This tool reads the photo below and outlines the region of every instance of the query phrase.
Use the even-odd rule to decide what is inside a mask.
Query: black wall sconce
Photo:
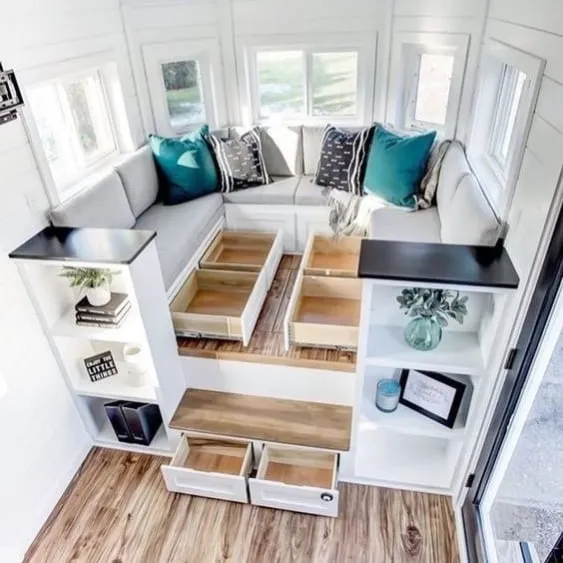
[[[4,124],[17,118],[17,108],[23,106],[23,98],[13,70],[4,70],[2,65],[0,62],[0,125]]]

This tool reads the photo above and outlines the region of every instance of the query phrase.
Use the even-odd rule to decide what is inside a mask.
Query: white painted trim
[[[493,39],[488,39],[484,45],[478,79],[478,86],[475,96],[467,148],[468,159],[490,204],[499,218],[505,220],[513,198],[536,105],[546,61],[529,53]],[[489,154],[489,142],[494,128],[499,87],[504,65],[512,66],[525,74],[527,78],[522,91],[508,152],[509,157],[504,173],[505,178],[500,177],[491,161]]]
[[[407,106],[411,98],[415,97],[413,91],[418,86],[414,81],[414,68],[420,54],[427,53],[453,55],[454,62],[446,116],[446,122],[443,128],[435,124],[425,124],[429,128],[441,130],[447,137],[455,137],[456,132],[469,47],[469,34],[413,32],[397,32],[394,36],[389,84],[390,89],[387,121],[394,123],[398,128],[407,128],[414,124],[408,122],[408,110]]]
[[[329,122],[336,122],[340,124],[364,124],[372,121],[373,113],[373,97],[377,56],[377,33],[347,33],[324,35],[326,34],[306,34],[298,33],[263,36],[262,35],[240,36],[236,39],[238,60],[242,62],[238,67],[240,97],[242,106],[242,124],[247,125],[263,121],[259,114],[257,73],[256,68],[256,53],[260,50],[302,50],[309,60],[312,53],[321,52],[356,51],[358,55],[357,115],[351,116],[335,116],[317,117],[310,115],[303,115],[290,119],[285,119],[284,123],[313,124],[323,124]],[[310,73],[305,67],[306,80]]]
[[[226,119],[225,100],[225,90],[222,77],[221,55],[217,40],[211,39],[200,39],[196,41],[175,41],[164,43],[144,43],[141,48],[145,73],[149,90],[153,115],[157,133],[161,135],[174,136],[186,131],[176,131],[171,127],[166,100],[165,88],[161,68],[163,63],[185,60],[197,60],[199,67],[203,102],[205,107],[206,117],[205,122],[209,124],[211,128],[218,128]]]

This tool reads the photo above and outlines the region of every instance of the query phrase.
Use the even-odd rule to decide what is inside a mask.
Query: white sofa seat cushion
[[[473,245],[495,245],[499,229],[499,224],[494,214],[474,176],[470,174],[462,179],[448,207],[447,213],[440,213],[441,229],[441,238],[443,243]]]
[[[222,194],[225,203],[252,204],[275,205],[293,205],[294,201],[294,195],[299,181],[299,177],[288,177],[284,178],[274,177],[272,183],[252,188],[248,188],[225,193]]]
[[[274,126],[270,127],[260,127],[260,134],[263,154],[269,176],[293,176],[302,174],[303,166],[302,127],[300,126],[289,127],[285,126]]]
[[[220,193],[214,193],[181,204],[165,206],[161,203],[155,204],[139,217],[134,228],[153,230],[157,231],[156,244],[165,285],[168,289],[190,260],[213,226],[224,214],[224,206]]]
[[[116,170],[120,177],[122,182],[131,208],[135,217],[138,217],[152,205],[157,199],[159,186],[156,167],[150,146],[146,145],[137,151],[118,166]]]
[[[294,202],[296,205],[319,206],[327,206],[327,199],[323,194],[324,188],[314,183],[314,177],[310,176],[301,177],[295,193],[295,198]]]
[[[376,210],[371,214],[368,234],[369,238],[383,240],[389,240],[409,242],[416,242],[437,243],[441,242],[440,231],[441,227],[438,212],[436,207],[432,207],[428,209],[416,211],[406,211],[401,209],[389,207]]]
[[[115,170],[89,188],[85,189],[75,196],[50,211],[50,218],[54,226],[78,227],[83,228],[120,228],[124,229],[131,228],[136,222],[119,176]]]

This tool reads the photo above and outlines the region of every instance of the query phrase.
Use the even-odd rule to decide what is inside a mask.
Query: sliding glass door
[[[507,376],[462,512],[469,562],[504,563],[562,563],[563,534],[563,215],[551,243]]]

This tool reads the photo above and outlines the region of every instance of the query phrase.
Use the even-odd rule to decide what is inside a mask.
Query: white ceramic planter
[[[89,303],[93,306],[101,306],[105,305],[110,301],[111,297],[111,292],[108,285],[106,285],[94,288],[86,288],[86,297]]]
[[[142,387],[149,384],[148,377],[148,370],[147,368],[148,358],[146,353],[141,346],[134,344],[126,344],[123,349],[124,360],[127,366],[129,376],[128,378],[130,385]]]

